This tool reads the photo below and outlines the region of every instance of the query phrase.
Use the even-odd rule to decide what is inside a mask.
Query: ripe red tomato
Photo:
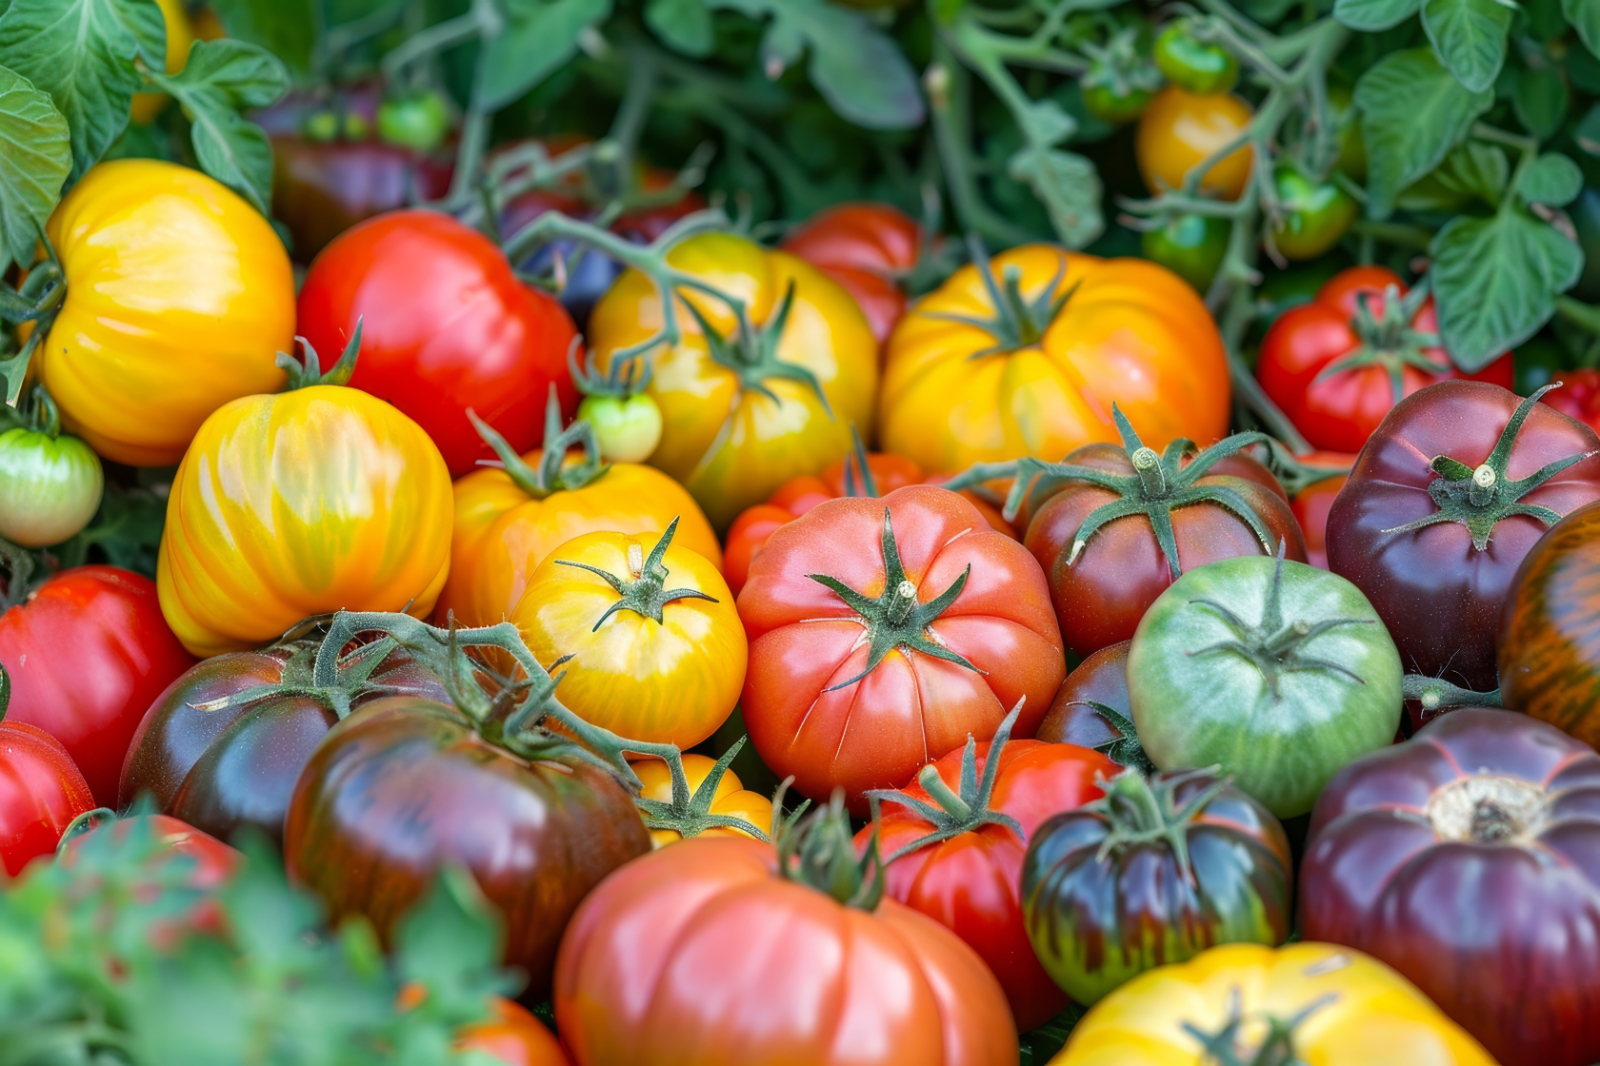
[[[459,1032],[455,1047],[458,1052],[477,1051],[509,1066],[570,1066],[570,1061],[557,1038],[535,1015],[520,1005],[499,997],[492,997],[490,1019],[464,1028]]]
[[[76,835],[67,843],[61,860],[69,865],[89,838],[103,832],[111,832],[118,839],[124,838],[137,825],[144,825],[164,851],[170,855],[183,857],[193,861],[194,866],[187,880],[191,887],[203,890],[219,887],[230,878],[244,860],[242,853],[218,839],[177,818],[159,814],[119,818]]]
[[[143,576],[110,566],[92,565],[65,570],[47,579],[24,601],[0,614],[0,661],[13,677],[8,720],[40,727],[63,744],[93,792],[96,805],[114,807],[123,762],[136,728],[155,698],[195,661],[173,635],[159,608],[155,584]]]
[[[905,311],[907,299],[901,282],[915,267],[922,252],[923,236],[918,223],[897,209],[882,203],[845,203],[820,212],[795,229],[783,240],[782,247],[816,266],[852,294],[866,316],[880,348]]]
[[[16,877],[31,860],[54,852],[63,832],[75,818],[97,806],[86,782],[64,747],[44,731],[21,722],[5,721],[0,722],[0,866],[8,876]]]
[[[1288,309],[1273,323],[1263,342],[1256,372],[1263,388],[1315,448],[1354,453],[1359,450],[1393,406],[1402,398],[1438,381],[1463,378],[1512,387],[1512,358],[1508,352],[1475,374],[1461,374],[1437,341],[1438,327],[1431,295],[1412,311],[1407,299],[1408,289],[1397,275],[1383,267],[1365,266],[1345,269],[1324,284],[1311,302]],[[1391,287],[1400,299],[1391,306],[1386,295]]]
[[[1600,370],[1587,368],[1561,369],[1552,374],[1552,379],[1561,382],[1561,386],[1545,394],[1541,401],[1600,432]]]
[[[469,408],[503,435],[518,453],[534,449],[542,440],[545,408],[552,383],[560,394],[564,416],[570,417],[578,402],[566,359],[577,329],[558,301],[521,283],[498,248],[485,236],[444,215],[423,211],[399,211],[375,218],[344,233],[319,254],[307,274],[298,299],[298,330],[326,359],[337,356],[362,321],[362,345],[350,385],[386,400],[417,422],[437,444],[454,478],[473,470],[476,460],[494,457],[465,414]]]
[[[1327,570],[1326,531],[1328,515],[1334,499],[1349,478],[1344,473],[1318,478],[1292,494],[1291,508],[1305,538],[1308,564]],[[1296,458],[1299,463],[1309,467],[1341,467],[1347,470],[1353,467],[1356,456],[1348,453],[1316,451]]]

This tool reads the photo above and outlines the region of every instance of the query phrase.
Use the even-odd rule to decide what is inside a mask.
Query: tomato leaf
[[[1007,173],[1015,180],[1029,185],[1046,208],[1058,238],[1071,249],[1083,248],[1104,232],[1104,223],[1100,207],[1102,186],[1094,165],[1082,156],[1036,143],[1017,152],[1008,162]]]
[[[1491,207],[1498,207],[1509,181],[1510,167],[1506,152],[1497,146],[1470,141],[1454,150],[1441,166],[1434,171],[1434,175],[1445,189],[1475,196]]]
[[[609,16],[612,8],[612,0],[507,0],[508,19],[504,30],[490,41],[480,65],[479,93],[483,106],[490,110],[497,110],[523,95],[576,55],[579,38],[583,31]]]
[[[1424,0],[1422,7],[1422,25],[1441,60],[1469,90],[1476,92],[1490,89],[1504,63],[1509,32],[1515,9],[1498,0]]]
[[[1374,218],[1387,218],[1399,191],[1435,168],[1465,136],[1474,121],[1494,104],[1492,91],[1471,92],[1426,48],[1391,53],[1368,70],[1355,87],[1354,101],[1362,114],[1362,131],[1369,155],[1369,211]]]
[[[1556,297],[1578,281],[1584,258],[1577,244],[1551,225],[1520,206],[1509,204],[1489,218],[1456,217],[1436,235],[1429,249],[1434,262],[1430,274],[1437,303],[1439,326],[1445,346],[1460,369],[1473,373],[1536,333],[1553,314]]]
[[[1564,13],[1591,54],[1600,56],[1600,6],[1592,0],[1564,0]]]
[[[668,45],[680,53],[695,58],[703,58],[712,52],[714,44],[713,28],[710,13],[702,0],[651,0],[645,10],[645,23]]]
[[[47,94],[35,88],[26,78],[0,65],[0,271],[11,261],[31,262],[40,233],[58,199],[72,163],[67,123]]]
[[[1584,180],[1583,172],[1570,157],[1559,153],[1546,153],[1534,160],[1519,178],[1517,192],[1528,201],[1554,207],[1565,206],[1577,198],[1583,190]]]
[[[1600,156],[1600,103],[1597,103],[1579,123],[1574,131],[1574,138],[1579,147],[1589,155]]]
[[[1555,68],[1547,66],[1506,72],[1515,75],[1510,94],[1513,109],[1519,122],[1536,137],[1542,140],[1553,136],[1560,128],[1570,104],[1570,91],[1565,80]]]
[[[1390,29],[1415,14],[1419,9],[1422,0],[1337,0],[1333,12],[1335,18],[1344,25],[1356,30],[1372,32]]]
[[[496,968],[503,939],[502,920],[481,894],[469,873],[455,866],[444,869],[425,898],[402,920],[396,935],[397,968],[403,981],[426,988],[425,1007],[454,1014],[481,1002],[485,994],[500,990],[501,980]]]
[[[314,12],[313,0],[213,0],[210,5],[217,15],[229,37],[257,45],[271,52],[297,73],[309,72],[318,21]]]

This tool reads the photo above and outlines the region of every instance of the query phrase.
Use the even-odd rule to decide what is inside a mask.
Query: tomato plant
[[[1156,39],[1153,53],[1156,66],[1167,79],[1187,93],[1204,96],[1228,93],[1237,81],[1240,65],[1231,52],[1217,44],[1198,38],[1193,23],[1179,18],[1166,27]]]
[[[104,490],[104,473],[98,456],[81,439],[61,436],[57,407],[43,388],[36,386],[30,394],[23,423],[0,432],[0,536],[28,549],[58,544],[82,530],[98,510]]]
[[[1246,101],[1235,95],[1196,95],[1172,84],[1155,95],[1140,117],[1135,147],[1139,168],[1147,187],[1153,192],[1184,189],[1189,174],[1214,155],[1241,138],[1251,121],[1253,109]],[[1253,153],[1247,145],[1228,154],[1198,176],[1198,189],[1226,200],[1237,200],[1244,191],[1253,167]]]
[[[1288,260],[1314,259],[1328,251],[1341,239],[1361,211],[1358,202],[1335,181],[1316,182],[1292,166],[1280,166],[1273,176],[1282,215],[1269,230],[1273,246]]]
[[[437,90],[425,90],[420,92],[387,98],[379,106],[376,113],[376,131],[383,142],[423,152],[433,151],[443,142],[450,129],[451,120],[446,100]]]
[[[1198,215],[1175,215],[1158,227],[1144,232],[1141,237],[1141,251],[1144,257],[1168,268],[1203,293],[1209,289],[1224,259],[1230,239],[1231,226],[1226,220]]]
[[[848,203],[820,212],[786,235],[781,247],[815,266],[847,290],[862,310],[880,346],[884,343],[906,310],[905,279],[915,268],[923,252],[924,239],[921,227],[910,217],[888,205],[879,203]]]
[[[0,868],[6,876],[15,878],[33,859],[53,853],[64,831],[79,816],[96,807],[89,786],[61,743],[43,730],[24,723],[4,720],[11,689],[10,673],[0,665]]]

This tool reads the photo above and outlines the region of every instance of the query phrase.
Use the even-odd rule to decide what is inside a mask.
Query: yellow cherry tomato
[[[1052,1060],[1052,1066],[1206,1066],[1213,1063],[1187,1025],[1209,1035],[1222,1033],[1236,1015],[1241,1019],[1235,1041],[1240,1061],[1250,1062],[1272,1022],[1295,1023],[1290,1036],[1293,1051],[1281,1059],[1316,1066],[1494,1066],[1486,1050],[1404,978],[1377,960],[1345,947],[1320,943],[1300,943],[1281,948],[1241,944],[1216,947],[1184,963],[1148,971],[1100,1000],[1076,1026],[1065,1048]]]
[[[207,175],[178,165],[150,160],[120,160],[98,164],[62,199],[46,228],[59,256],[68,288],[64,303],[35,359],[39,377],[59,406],[63,424],[106,458],[140,467],[176,464],[206,417],[233,399],[281,389],[286,377],[274,359],[293,344],[296,292],[285,247],[265,219],[240,197]]]
[[[165,66],[167,74],[176,74],[183,69],[190,48],[197,36],[182,0],[157,0],[165,22],[166,38]],[[136,93],[132,103],[132,121],[139,123],[148,123],[158,115],[169,99],[164,93]]]
[[[388,403],[359,390],[334,385],[313,385],[281,394],[246,397],[224,405],[202,424],[172,486],[158,560],[157,585],[164,617],[184,645],[199,657],[246,648],[271,640],[305,617],[334,610],[402,611],[424,618],[432,608],[449,572],[451,481],[437,447],[417,424]]]
[[[1254,113],[1249,104],[1237,96],[1224,94],[1205,96],[1193,95],[1171,84],[1156,95],[1140,117],[1134,151],[1144,181],[1152,193],[1181,188],[1189,170],[1242,136]],[[1223,158],[1203,177],[1199,188],[1229,201],[1240,197],[1251,174],[1253,153],[1246,145]]]
[[[736,234],[712,233],[689,238],[669,252],[669,263],[744,302],[753,332],[741,341],[736,318],[724,302],[702,292],[681,290],[678,313],[684,336],[678,345],[654,351],[654,374],[647,391],[661,408],[662,438],[649,461],[687,486],[718,530],[793,476],[816,472],[851,450],[850,424],[869,436],[877,386],[877,348],[870,326],[848,291],[791,253],[768,250]],[[664,308],[650,280],[631,269],[602,298],[591,317],[589,335],[598,364],[608,368],[611,354],[658,333]],[[692,304],[718,338],[711,342],[685,303]]]
[[[748,822],[770,837],[772,829],[773,809],[771,798],[743,788],[742,782],[730,768],[717,783],[708,813],[737,817]],[[672,802],[672,779],[667,763],[658,759],[648,759],[633,763],[632,768],[642,783],[641,797],[666,802]],[[693,753],[681,756],[690,794],[699,788],[715,765],[715,759]],[[658,848],[683,839],[676,830],[650,830],[654,846]],[[714,827],[701,832],[702,836],[753,836],[749,833],[730,827]]]
[[[664,534],[589,533],[562,544],[538,565],[510,616],[532,652],[549,671],[562,674],[555,696],[582,719],[629,739],[689,748],[710,736],[730,714],[742,691],[749,650],[731,590],[714,564],[691,549],[673,542],[676,523]]]
[[[903,318],[889,340],[880,413],[882,450],[909,457],[930,471],[959,471],[975,463],[1033,456],[1055,461],[1086,442],[1119,440],[1111,414],[1114,401],[1144,439],[1159,447],[1179,435],[1207,444],[1226,433],[1230,411],[1228,364],[1220,334],[1197,293],[1167,268],[1142,259],[1103,259],[1039,244],[1016,247],[991,260],[989,267],[999,306],[977,265],[965,265]]]

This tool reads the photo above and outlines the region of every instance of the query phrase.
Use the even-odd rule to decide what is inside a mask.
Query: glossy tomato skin
[[[507,920],[504,961],[529,973],[528,995],[537,999],[547,994],[558,940],[579,901],[610,871],[650,849],[650,838],[626,791],[610,775],[586,763],[526,762],[484,742],[460,711],[438,702],[401,697],[374,701],[338,725],[313,754],[296,787],[285,825],[285,859],[290,877],[321,895],[335,919],[350,914],[366,914],[385,941],[447,862],[462,865]]]
[[[847,290],[865,314],[878,344],[882,346],[905,311],[907,300],[901,281],[914,269],[922,253],[923,237],[919,223],[888,204],[864,202],[835,205],[813,216],[786,236],[781,246],[815,266]]]
[[[1339,452],[1358,452],[1396,403],[1389,371],[1380,364],[1344,370],[1321,377],[1328,368],[1356,351],[1362,345],[1353,323],[1363,296],[1374,316],[1382,316],[1387,286],[1396,286],[1402,298],[1408,290],[1397,275],[1383,267],[1357,266],[1342,271],[1323,285],[1312,301],[1286,310],[1270,327],[1262,345],[1256,372],[1262,387],[1314,447]],[[1442,347],[1423,348],[1421,352],[1439,368],[1433,374],[1408,364],[1400,368],[1404,397],[1435,382],[1460,378],[1489,382],[1509,389],[1512,384],[1512,358],[1509,352],[1473,375],[1461,374]],[[1432,297],[1418,309],[1410,325],[1416,332],[1437,334],[1438,326]]]
[[[413,202],[439,199],[448,193],[454,162],[379,141],[315,141],[292,133],[272,137],[274,164],[273,213],[290,231],[295,259],[308,263],[338,236],[367,219],[406,207]]]
[[[84,441],[68,436],[56,436],[19,426],[0,432],[0,536],[28,549],[56,545],[79,533],[95,515],[103,496],[104,476],[100,460]]]
[[[1127,675],[1129,640],[1104,647],[1086,657],[1067,676],[1055,696],[1035,735],[1038,740],[1092,748],[1115,741],[1121,734],[1090,704],[1097,703],[1107,707],[1131,723],[1132,715]]]
[[[220,406],[239,397],[279,389],[286,377],[276,364],[276,352],[290,350],[295,327],[293,274],[281,241],[264,218],[245,200],[209,176],[171,163],[127,159],[98,164],[77,183],[52,214],[45,230],[61,261],[69,292],[36,361],[37,374],[59,407],[64,427],[87,441],[101,457],[140,467],[176,464],[204,420]]]
[[[570,1061],[556,1036],[531,1012],[514,1002],[495,996],[491,1001],[491,1019],[461,1029],[455,1044],[456,1051],[480,1051],[507,1066],[570,1066]]]
[[[1170,269],[1203,294],[1208,290],[1224,259],[1230,239],[1231,225],[1227,220],[1197,215],[1177,215],[1159,228],[1145,231],[1141,237],[1141,251],[1144,256]]]
[[[97,806],[88,785],[62,744],[44,731],[21,721],[0,721],[0,872],[15,879],[29,862],[54,851],[64,831],[75,818]]]
[[[1339,241],[1360,212],[1359,203],[1335,181],[1316,182],[1292,166],[1281,166],[1273,176],[1277,194],[1284,211],[1284,217],[1271,229],[1273,244],[1284,258],[1293,261],[1313,259],[1325,253]]]
[[[350,385],[388,401],[419,424],[440,449],[453,478],[462,476],[493,454],[466,416],[469,408],[507,439],[519,454],[542,443],[545,410],[551,386],[555,385],[566,416],[576,409],[577,397],[566,359],[577,329],[557,300],[520,283],[500,250],[485,235],[435,211],[397,211],[355,226],[324,249],[308,271],[298,299],[299,330],[326,359],[342,351],[361,322],[361,349]]]
[[[1194,95],[1172,84],[1158,92],[1140,116],[1135,147],[1137,162],[1147,187],[1153,194],[1165,189],[1181,189],[1188,171],[1241,136],[1254,114],[1250,105],[1236,95]],[[1227,200],[1236,200],[1243,191],[1252,171],[1253,153],[1248,146],[1239,148],[1214,166],[1200,183],[1199,189]]]
[[[1589,946],[1600,936],[1600,868],[1595,854],[1600,836],[1600,759],[1590,747],[1541,722],[1508,711],[1466,708],[1443,715],[1409,741],[1354,762],[1329,783],[1313,815],[1302,872],[1299,920],[1307,937],[1351,946],[1384,961],[1410,980],[1505,1063],[1586,1066],[1600,1056],[1600,961]]]
[[[810,887],[777,877],[774,849],[753,839],[699,837],[657,851],[617,872],[584,901],[562,942],[553,996],[557,1021],[576,1066],[628,1063],[640,1066],[745,1066],[752,1063],[803,1063],[814,1066],[981,1066],[1017,1060],[1016,1033],[1001,990],[973,951],[940,924],[888,898],[870,912],[841,904]]]
[[[12,680],[12,693],[6,721],[37,726],[61,741],[88,782],[98,806],[114,806],[123,759],[143,715],[159,694],[194,662],[162,618],[155,584],[138,574],[108,566],[93,565],[64,570],[44,582],[26,602],[0,614],[0,658]]]
[[[1360,586],[1394,636],[1407,672],[1441,676],[1476,692],[1496,689],[1495,644],[1502,608],[1518,565],[1547,528],[1538,519],[1517,514],[1495,524],[1487,551],[1476,551],[1467,527],[1451,521],[1408,532],[1384,532],[1438,511],[1427,487],[1436,478],[1429,464],[1434,456],[1447,455],[1469,466],[1484,462],[1520,400],[1509,391],[1487,383],[1446,381],[1404,399],[1373,435],[1328,514],[1327,545],[1330,568]],[[1511,450],[1507,478],[1519,479],[1560,458],[1600,450],[1600,438],[1590,429],[1541,403],[1531,409]],[[1600,497],[1600,459],[1580,462],[1524,495],[1520,501],[1566,514]]]
[[[962,745],[969,734],[987,740],[1019,699],[1027,699],[1014,733],[1030,737],[1066,670],[1044,575],[1020,544],[990,528],[974,506],[947,490],[917,484],[881,498],[829,500],[776,532],[756,558],[737,605],[751,643],[750,664],[741,705],[751,740],[764,762],[780,775],[795,774],[797,790],[820,801],[842,786],[854,811],[866,812],[865,789],[899,787],[923,764]],[[982,671],[917,652],[895,649],[858,681],[869,660],[860,616],[834,592],[808,575],[825,574],[870,597],[884,592],[886,570],[882,547],[886,512],[897,539],[898,554],[922,604],[942,595],[971,567],[965,586],[943,615],[928,627],[935,639]]]
[[[1052,1019],[1068,1002],[1038,961],[1026,935],[1019,885],[1025,851],[1038,826],[1060,811],[1072,810],[1102,794],[1096,778],[1114,776],[1118,767],[1102,755],[1074,745],[1014,739],[1004,745],[988,809],[1013,817],[1025,832],[1021,839],[1009,826],[988,823],[950,839],[918,849],[894,861],[887,869],[886,894],[949,928],[980,955],[1002,985],[1019,1031],[1029,1031]],[[936,829],[912,809],[884,800],[876,827],[881,855],[887,856]],[[960,793],[963,752],[959,748],[931,764],[948,787]],[[910,797],[938,807],[914,777],[902,791]],[[987,742],[977,745],[975,771],[982,778],[992,746]],[[870,824],[856,835],[857,848],[864,852],[875,828]]]

